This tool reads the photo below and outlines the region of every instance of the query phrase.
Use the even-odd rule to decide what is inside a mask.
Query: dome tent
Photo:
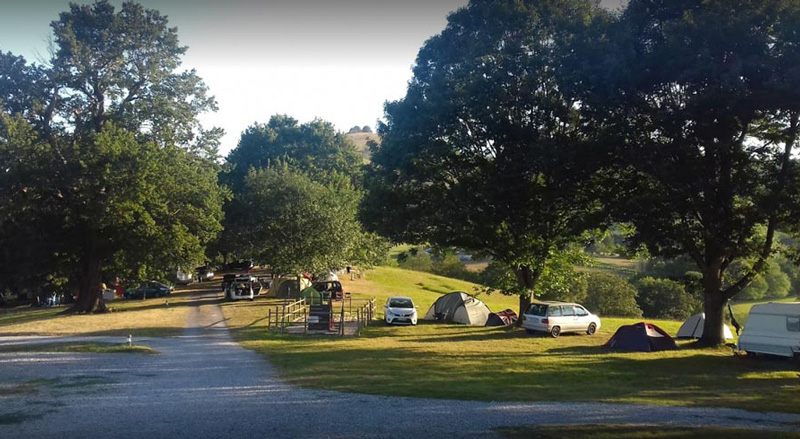
[[[704,323],[705,317],[704,313],[700,313],[691,316],[682,324],[675,336],[680,339],[689,338],[693,338],[698,339],[702,337],[704,329]],[[723,332],[726,340],[733,340],[733,333],[727,325],[723,325]]]
[[[677,349],[676,343],[668,333],[654,324],[642,322],[632,325],[626,325],[620,326],[613,336],[602,346],[606,347],[629,351],[636,351],[647,352]]]
[[[457,323],[476,326],[485,326],[490,313],[489,308],[481,301],[475,297],[464,292],[452,292],[439,297],[430,308],[423,319],[440,321],[446,323]]]

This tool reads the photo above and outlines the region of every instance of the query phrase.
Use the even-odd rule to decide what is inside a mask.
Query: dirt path
[[[746,412],[741,410],[578,403],[496,403],[387,397],[301,389],[281,382],[267,361],[257,353],[243,349],[230,338],[219,305],[207,301],[190,312],[185,334],[178,337],[142,339],[136,341],[159,350],[161,355],[38,353],[0,353],[0,421],[0,437],[61,438],[221,438],[225,437],[314,438],[390,438],[493,437],[492,429],[501,426],[573,423],[655,423],[671,425],[708,425],[789,430],[800,425],[800,415]],[[44,337],[0,337],[0,345],[22,342],[53,341]],[[105,342],[109,338],[91,338]]]

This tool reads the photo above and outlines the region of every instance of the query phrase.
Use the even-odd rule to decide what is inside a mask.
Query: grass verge
[[[93,343],[52,343],[17,345],[10,345],[0,346],[0,353],[27,352],[64,352],[87,353],[123,353],[146,354],[157,354],[160,352],[148,346],[105,343],[91,342]]]
[[[146,336],[151,337],[180,335],[183,331],[190,307],[199,303],[195,294],[203,288],[219,288],[219,284],[203,283],[179,289],[169,297],[143,300],[117,300],[106,303],[114,312],[98,314],[72,315],[60,315],[65,307],[34,309],[28,307],[5,310],[0,310],[0,336],[17,335],[97,335],[126,336],[131,333],[138,337]]]
[[[603,327],[594,336],[566,334],[557,339],[529,335],[520,329],[476,327],[423,323],[415,327],[390,327],[378,322],[358,338],[328,338],[320,336],[293,336],[269,333],[264,322],[268,306],[264,300],[223,304],[223,311],[234,336],[245,347],[264,353],[287,381],[302,386],[371,394],[495,401],[592,401],[672,405],[732,407],[753,410],[800,413],[800,381],[795,363],[788,361],[766,361],[734,357],[729,348],[695,350],[683,342],[679,350],[653,353],[633,353],[609,351],[601,346],[620,325],[633,323],[638,320],[602,318]],[[363,279],[345,283],[346,289],[361,295],[377,297],[379,311],[387,295],[407,295],[413,297],[423,315],[439,294],[455,290],[470,291],[470,284],[425,273],[380,267]],[[481,298],[494,310],[516,307],[516,298],[494,295]],[[653,321],[670,333],[675,334],[681,322]]]
[[[562,425],[560,426],[544,426],[513,428],[502,428],[497,430],[505,439],[562,439],[566,437],[574,437],[588,439],[690,439],[698,438],[713,439],[749,439],[757,437],[768,437],[772,439],[795,439],[800,438],[800,433],[792,432],[759,431],[755,430],[724,428],[696,427],[676,427],[649,425]]]

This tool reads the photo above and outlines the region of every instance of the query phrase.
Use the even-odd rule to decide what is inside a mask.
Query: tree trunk
[[[528,307],[535,296],[535,287],[538,281],[540,274],[540,270],[533,270],[527,266],[522,265],[517,267],[515,274],[520,286],[525,290],[519,297],[519,302],[520,306],[516,325],[521,327],[522,321],[521,317],[523,313]]]
[[[79,292],[76,304],[72,307],[71,312],[102,312],[106,310],[105,304],[102,299],[102,292],[101,285],[102,281],[101,274],[101,267],[102,263],[99,257],[94,252],[90,251],[84,255],[78,284]]]
[[[718,346],[725,343],[724,332],[723,328],[724,322],[724,309],[726,301],[725,294],[721,291],[722,281],[722,275],[720,270],[713,269],[704,274],[704,310],[705,316],[703,334],[699,341],[700,346]]]

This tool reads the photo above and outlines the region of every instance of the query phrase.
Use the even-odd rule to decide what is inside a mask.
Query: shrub
[[[680,320],[684,320],[698,310],[701,303],[685,290],[682,284],[669,279],[658,279],[650,277],[646,277],[637,282],[638,295],[636,300],[645,317]]]
[[[583,304],[592,312],[601,315],[607,315],[625,317],[642,317],[642,312],[636,302],[637,291],[626,279],[612,274],[599,272],[592,272],[587,274],[587,297]]]
[[[405,252],[402,252],[397,259],[398,265],[402,268],[411,270],[431,272],[433,263],[429,253],[422,248],[414,247]]]

